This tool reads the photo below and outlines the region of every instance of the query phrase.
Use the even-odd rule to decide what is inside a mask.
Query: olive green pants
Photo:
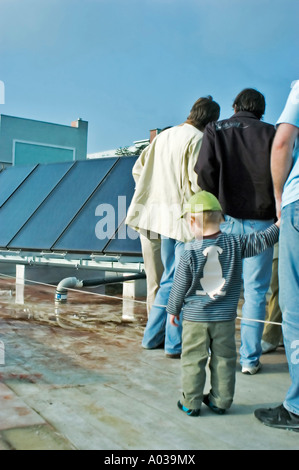
[[[206,379],[206,366],[209,359],[211,387],[209,398],[214,405],[220,408],[226,409],[230,407],[233,401],[235,385],[236,361],[237,357],[235,339],[235,321],[213,322],[206,323],[200,322],[192,322],[184,320],[183,323],[181,364],[182,372],[182,385],[183,393],[182,404],[188,408],[197,409],[201,407]]]

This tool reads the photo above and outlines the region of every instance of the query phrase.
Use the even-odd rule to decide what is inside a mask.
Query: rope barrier
[[[115,300],[122,301],[130,301],[134,303],[139,304],[146,305],[146,301],[136,300],[137,299],[119,297],[105,294],[86,291],[79,289],[71,288],[67,288],[68,291],[87,294],[88,295],[93,295]],[[245,318],[237,316],[236,319],[243,321],[248,321],[275,325],[282,326],[282,323],[256,319]],[[21,281],[44,286],[54,288],[56,289],[56,285],[45,283],[40,281],[36,281],[25,279]],[[0,277],[8,278],[13,279],[17,278],[14,276],[8,275],[0,273]],[[155,304],[156,307],[166,308],[166,305]]]

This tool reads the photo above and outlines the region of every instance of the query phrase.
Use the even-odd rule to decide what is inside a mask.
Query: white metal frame
[[[28,252],[20,250],[0,250],[0,263],[2,262],[16,264],[20,264],[40,266],[70,267],[89,269],[96,269],[115,272],[127,272],[138,273],[144,271],[144,262],[142,257],[140,256],[115,255],[115,256],[95,254],[82,254],[57,252],[48,252],[44,251],[40,252]]]

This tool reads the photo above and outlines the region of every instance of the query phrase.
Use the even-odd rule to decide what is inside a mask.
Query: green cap
[[[199,213],[207,211],[221,211],[222,213],[222,208],[217,198],[211,193],[203,190],[193,195],[184,206],[184,210],[182,214],[182,218],[186,213]]]

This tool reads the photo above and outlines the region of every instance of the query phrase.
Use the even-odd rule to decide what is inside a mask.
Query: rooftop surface
[[[95,293],[69,292],[67,304],[57,306],[54,302],[55,287],[40,285],[17,286],[14,280],[2,278],[0,282],[0,339],[4,346],[4,364],[0,365],[0,450],[101,450],[105,451],[136,450],[299,450],[299,434],[291,431],[276,430],[262,425],[253,415],[255,408],[281,404],[290,382],[285,353],[283,348],[262,357],[262,370],[254,376],[242,375],[238,365],[235,400],[231,408],[223,417],[214,414],[204,406],[200,417],[189,417],[177,409],[176,403],[180,397],[180,360],[166,358],[162,349],[149,351],[141,348],[141,341],[146,320],[145,303],[101,296]],[[237,342],[239,347],[239,323],[237,323]]]

